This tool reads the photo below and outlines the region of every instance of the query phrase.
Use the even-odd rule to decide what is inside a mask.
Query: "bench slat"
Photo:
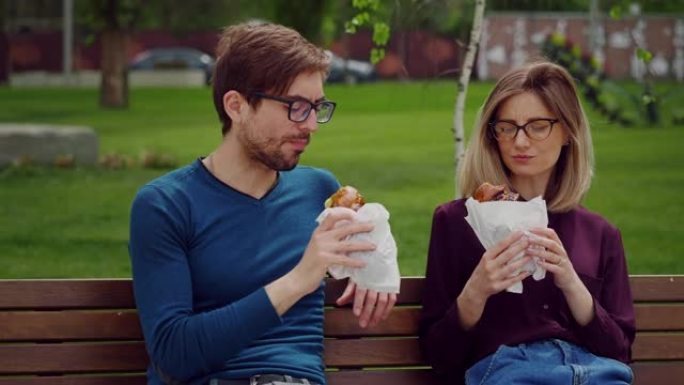
[[[134,310],[116,311],[89,311],[77,310],[75,311],[13,311],[0,313],[0,337],[0,341],[45,341],[58,340],[62,341],[85,340],[130,340],[143,338],[137,314]]]
[[[147,359],[144,344],[140,341],[115,343],[56,343],[34,344],[0,344],[0,374],[49,373],[53,372],[76,373],[86,373],[108,371],[140,371],[145,369]],[[401,366],[419,366],[424,365],[416,338],[401,338],[395,339],[385,338],[369,339],[328,339],[324,341],[326,366],[330,368]],[[634,346],[634,359],[642,361],[655,360],[684,360],[684,334],[665,334],[639,333]]]
[[[669,334],[659,333],[661,334],[648,332],[644,333],[638,333],[632,349],[633,353],[633,360],[639,361],[660,360],[684,360],[684,333]]]
[[[645,385],[672,385],[684,378],[684,362],[678,362],[639,362],[631,364],[635,377],[634,384]]]
[[[330,337],[393,336],[411,336],[417,334],[420,315],[420,309],[416,307],[397,307],[392,312],[392,316],[374,328],[362,328],[358,326],[358,321],[349,308],[327,309],[325,313],[325,335]],[[658,304],[640,303],[635,306],[637,331],[684,331],[684,304]]]
[[[73,310],[69,311],[16,311],[0,312],[0,341],[28,341],[125,340],[142,339],[142,334],[136,312],[132,310],[98,310],[94,311]],[[417,334],[420,309],[416,307],[399,307],[394,309],[392,316],[378,326],[371,328],[359,328],[357,317],[353,316],[350,308],[329,308],[325,311],[324,334],[329,337],[396,336],[412,336]],[[684,305],[656,304],[640,304],[636,305],[637,331],[677,330],[684,331]]]
[[[134,375],[98,376],[49,376],[27,377],[13,377],[4,379],[0,378],[0,385],[147,385],[147,376],[143,373]]]
[[[684,331],[684,304],[648,304],[640,303],[635,305],[636,326],[638,331]]]
[[[8,344],[0,345],[0,374],[62,373],[128,372],[135,371],[140,372],[146,370],[148,360],[143,342],[137,341],[135,342],[107,343],[82,343]]]
[[[147,360],[144,343],[137,342],[107,343],[61,343],[29,344],[8,344],[0,345],[0,374],[58,373],[79,373],[141,371],[146,368]],[[391,340],[383,339],[325,340],[325,361],[327,367],[349,367],[406,366],[418,365],[422,364],[417,338]]]
[[[684,275],[659,276],[645,275],[630,276],[630,285],[633,296],[634,302],[643,302],[647,301],[656,302],[680,302],[684,300]]]
[[[375,370],[371,371],[355,370],[349,370],[327,373],[328,385],[439,385],[438,380],[430,370],[424,369],[403,369],[401,370]]]
[[[374,327],[362,328],[358,325],[358,319],[352,312],[351,308],[344,308],[326,309],[324,321],[324,335],[328,337],[394,336],[416,336],[418,329],[418,323],[420,315],[420,308],[395,307],[392,311],[391,316],[386,320]]]
[[[354,339],[324,340],[324,360],[327,368],[335,367],[339,368],[354,367],[407,366],[417,366],[424,365],[419,347],[417,338],[404,338],[400,339]]]
[[[132,292],[132,283],[130,279],[53,279],[49,280],[31,279],[20,279],[16,280],[0,280],[0,293],[4,293],[0,300],[0,309],[48,309],[135,308]],[[401,292],[397,299],[397,304],[419,304],[422,290],[422,277],[404,277],[401,282]],[[334,305],[336,300],[342,293],[346,285],[346,280],[341,280],[328,279],[326,286],[326,305]]]
[[[135,308],[132,290],[132,281],[128,279],[103,279],[23,280],[0,280],[0,309],[66,309],[89,308]]]
[[[131,279],[122,279],[21,279],[17,280],[0,280],[0,309],[65,309],[88,308],[134,308]],[[630,282],[635,301],[681,301],[684,296],[684,275],[673,275],[671,276],[630,276]],[[401,283],[401,293],[398,297],[398,304],[419,304],[422,291],[423,277],[403,277]],[[328,280],[326,291],[326,305],[333,305],[345,287],[346,281]]]

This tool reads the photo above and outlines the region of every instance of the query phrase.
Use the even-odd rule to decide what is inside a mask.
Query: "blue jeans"
[[[617,360],[597,356],[578,346],[558,339],[552,339],[523,344],[514,347],[502,345],[497,351],[474,364],[465,374],[465,385],[561,385],[620,385],[631,384],[633,380],[633,374],[629,366]]]

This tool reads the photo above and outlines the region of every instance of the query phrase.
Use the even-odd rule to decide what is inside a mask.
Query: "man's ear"
[[[233,122],[240,122],[242,119],[247,107],[249,107],[246,99],[238,92],[234,90],[230,90],[223,95],[223,106],[224,110]]]

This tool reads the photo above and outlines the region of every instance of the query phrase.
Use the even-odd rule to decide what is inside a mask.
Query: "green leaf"
[[[566,40],[565,36],[559,33],[553,33],[550,38],[552,43],[557,46],[560,47],[566,46],[565,45]]]
[[[357,9],[361,9],[365,8],[368,2],[368,0],[353,0],[352,2],[352,6]]]
[[[639,47],[636,51],[636,56],[645,63],[648,64],[653,58],[653,54],[649,51],[645,49]]]
[[[357,32],[357,27],[352,22],[348,21],[346,22],[345,23],[345,32],[351,34],[353,34]]]
[[[370,57],[371,63],[375,65],[383,59],[385,55],[385,50],[382,48],[372,48]]]
[[[386,23],[382,22],[377,22],[374,24],[373,41],[375,45],[383,46],[386,45],[389,39],[390,35],[390,27]]]
[[[380,0],[354,0],[352,1],[352,5],[355,9],[362,10],[367,9],[375,11],[379,8],[380,4]]]
[[[616,5],[612,6],[609,12],[610,16],[613,20],[617,20],[621,19],[623,11],[622,7],[619,5]]]

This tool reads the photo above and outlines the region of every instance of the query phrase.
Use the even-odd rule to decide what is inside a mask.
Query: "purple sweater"
[[[468,215],[464,200],[456,200],[438,207],[434,214],[423,299],[423,310],[420,323],[421,345],[428,361],[439,374],[449,374],[450,382],[463,381],[464,372],[480,359],[494,352],[501,344],[510,345],[552,338],[560,339],[583,346],[595,354],[616,359],[628,363],[631,359],[631,347],[635,334],[634,312],[624,251],[619,231],[601,217],[581,207],[566,213],[549,213],[549,227],[557,232],[577,273],[594,298],[595,318],[584,328],[576,323],[561,291],[554,284],[551,272],[545,279],[538,281],[528,278],[523,281],[523,294],[502,292],[488,298],[481,320],[468,332],[460,326],[456,300],[485,250],[464,218]]]

